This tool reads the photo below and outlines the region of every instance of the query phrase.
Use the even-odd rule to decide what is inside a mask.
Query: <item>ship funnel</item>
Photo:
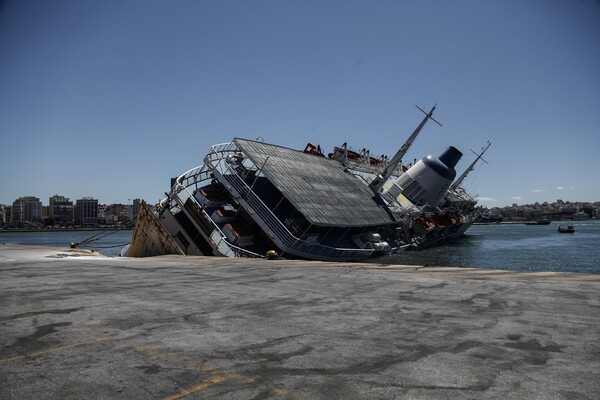
[[[439,157],[439,160],[445,164],[449,168],[454,168],[457,164],[463,154],[457,149],[453,146],[449,146]]]
[[[455,167],[462,156],[462,153],[454,147],[450,145],[439,157],[432,155],[426,157],[419,161],[397,179],[387,192],[397,200],[399,195],[402,195],[411,202],[416,205],[421,206],[437,207],[440,203],[456,175]]]

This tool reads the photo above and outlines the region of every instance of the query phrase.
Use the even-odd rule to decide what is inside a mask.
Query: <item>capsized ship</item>
[[[359,153],[349,150],[345,144],[325,156],[317,145],[310,144],[302,151],[263,142],[238,138],[228,143],[213,145],[201,164],[173,180],[170,191],[154,213],[144,204],[130,245],[122,254],[135,257],[165,254],[206,255],[237,257],[263,257],[267,254],[291,258],[320,260],[353,261],[439,244],[461,236],[476,218],[476,200],[458,185],[452,184],[456,175],[455,167],[463,153],[451,146],[438,157],[430,155],[407,167],[401,160],[428,120],[433,119],[434,106],[425,116],[419,125],[390,161],[386,157],[372,158],[366,149]],[[471,170],[485,149],[467,170]]]

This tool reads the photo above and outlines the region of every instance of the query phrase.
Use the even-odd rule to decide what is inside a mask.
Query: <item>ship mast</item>
[[[487,146],[485,146],[482,150],[480,154],[474,153],[478,156],[476,158],[456,181],[451,185],[450,189],[456,189],[473,169],[476,164],[480,159],[487,163],[482,157],[483,155],[491,145],[491,142],[487,141]]]
[[[425,117],[414,131],[394,156],[390,162],[386,167],[369,185],[369,186],[374,193],[379,193],[384,184],[393,173],[412,144],[428,120],[432,120],[441,126],[441,124],[432,117],[434,111],[437,105],[435,105],[428,113],[416,105],[418,109],[426,115]]]

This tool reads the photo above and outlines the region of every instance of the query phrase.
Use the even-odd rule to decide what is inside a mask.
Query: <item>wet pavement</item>
[[[109,258],[86,252],[0,244],[0,399],[306,399],[596,399],[600,394],[600,275],[553,273],[533,274],[485,270],[361,264],[168,256],[140,259]]]

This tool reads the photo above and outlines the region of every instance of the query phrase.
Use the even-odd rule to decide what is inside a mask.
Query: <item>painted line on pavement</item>
[[[178,393],[164,398],[164,400],[176,400],[196,392],[201,391],[207,388],[225,381],[225,377],[221,376],[215,376],[189,389],[184,389]]]

